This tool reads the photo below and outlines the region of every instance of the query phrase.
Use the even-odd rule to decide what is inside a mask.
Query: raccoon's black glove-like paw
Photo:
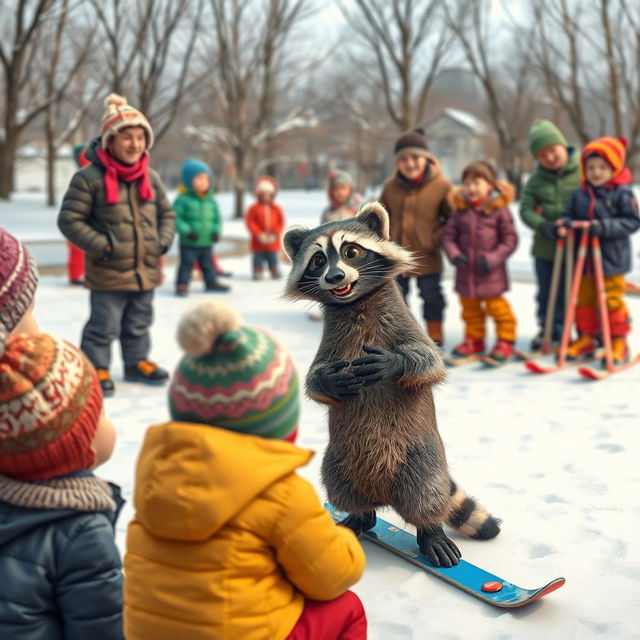
[[[420,551],[427,559],[430,563],[437,567],[451,567],[459,564],[461,553],[456,544],[445,535],[441,527],[433,529],[418,529],[417,534],[417,540]]]
[[[363,350],[370,355],[359,358],[352,361],[352,370],[355,375],[357,380],[361,381],[365,386],[370,386],[382,380],[402,376],[404,373],[404,361],[403,356],[373,345],[364,345]]]
[[[349,365],[351,361],[345,360],[341,360],[333,363],[326,368],[318,371],[317,376],[318,383],[322,391],[328,396],[338,400],[351,399],[358,396],[364,383],[356,379],[356,376],[351,372],[340,372],[340,370]]]

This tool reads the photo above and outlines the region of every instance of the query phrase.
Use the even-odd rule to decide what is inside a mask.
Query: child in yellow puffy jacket
[[[243,326],[235,311],[221,302],[207,300],[181,318],[177,339],[186,353],[175,371],[168,395],[172,421],[148,429],[137,464],[134,500],[136,515],[129,527],[125,563],[125,633],[128,640],[188,638],[194,640],[228,638],[284,640],[366,638],[366,620],[361,601],[348,588],[360,579],[366,559],[353,532],[335,524],[323,508],[313,487],[295,472],[314,455],[294,444],[299,413],[299,380],[286,349],[262,330]]]

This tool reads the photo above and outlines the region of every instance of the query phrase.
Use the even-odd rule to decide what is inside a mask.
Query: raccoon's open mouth
[[[342,286],[331,289],[331,291],[334,295],[338,297],[342,297],[348,295],[352,290],[356,282],[352,282]]]

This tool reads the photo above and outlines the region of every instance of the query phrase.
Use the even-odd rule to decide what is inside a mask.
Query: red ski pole
[[[575,233],[574,229],[579,228],[584,229],[580,240],[569,300],[567,302],[562,337],[558,355],[557,365],[560,369],[564,365],[572,327],[575,317],[575,313],[579,290],[587,254],[589,235],[586,228],[590,223],[574,222],[568,232],[571,237]],[[569,255],[567,259],[572,259]]]
[[[613,360],[612,346],[606,296],[600,239],[596,236],[591,236],[591,248],[594,267],[595,278],[597,299],[600,316],[600,321],[605,351],[606,369],[610,372],[614,369]],[[585,229],[584,233],[585,235],[589,232]]]

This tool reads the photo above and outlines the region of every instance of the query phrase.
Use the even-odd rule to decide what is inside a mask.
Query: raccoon
[[[331,504],[351,515],[342,522],[358,534],[375,526],[377,508],[391,506],[407,522],[416,526],[419,549],[435,567],[457,565],[461,554],[454,542],[446,536],[441,525],[445,522],[471,538],[490,539],[499,534],[499,522],[455,485],[449,475],[443,444],[438,431],[431,387],[445,378],[445,367],[436,345],[422,330],[403,301],[395,277],[411,269],[415,260],[412,254],[390,240],[388,212],[378,203],[367,203],[352,220],[328,223],[314,229],[291,228],[284,236],[284,246],[293,264],[285,287],[288,298],[315,300],[324,306],[324,328],[320,346],[306,378],[306,395],[329,406],[329,443],[322,462],[322,480]]]

